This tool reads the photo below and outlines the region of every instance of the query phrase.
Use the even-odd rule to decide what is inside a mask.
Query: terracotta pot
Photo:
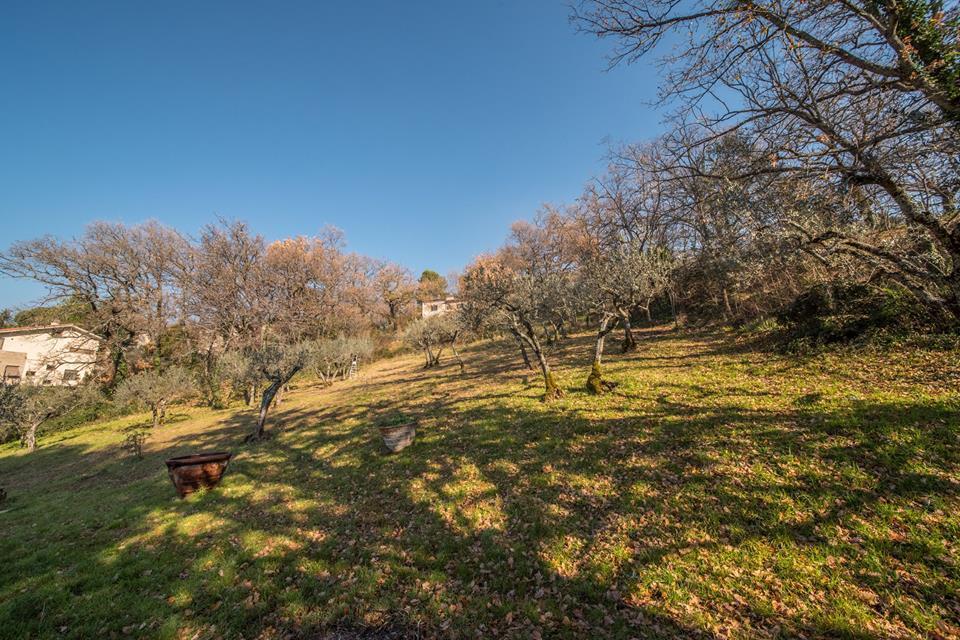
[[[416,421],[411,421],[405,424],[386,426],[380,426],[379,430],[385,445],[389,451],[395,453],[405,448],[412,443],[416,434]]]
[[[226,452],[215,452],[217,453],[197,454],[177,457],[166,460],[169,476],[181,498],[197,490],[201,487],[211,488],[217,485],[225,471],[233,454]]]

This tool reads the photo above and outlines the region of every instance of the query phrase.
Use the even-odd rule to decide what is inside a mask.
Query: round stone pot
[[[211,488],[218,484],[226,470],[233,454],[226,452],[215,452],[217,453],[198,454],[176,457],[166,460],[169,476],[180,497],[182,498],[202,487]]]
[[[386,448],[392,453],[398,452],[410,445],[414,440],[416,433],[416,421],[410,421],[410,422],[398,425],[382,426],[378,427]]]

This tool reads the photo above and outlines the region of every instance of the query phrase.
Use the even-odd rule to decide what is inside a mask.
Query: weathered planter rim
[[[209,453],[192,454],[170,458],[166,460],[166,464],[169,470],[185,466],[222,462],[229,462],[233,454],[230,452],[213,452]]]
[[[173,457],[165,461],[169,477],[181,499],[203,487],[210,489],[218,485],[226,471],[233,454],[229,452],[210,452]]]
[[[413,443],[417,432],[417,422],[415,419],[401,424],[378,426],[380,436],[386,449],[391,453],[397,453]]]
[[[409,421],[404,423],[393,425],[378,425],[378,429],[379,429],[381,433],[393,431],[398,430],[407,429],[411,427],[416,427],[417,422],[414,418]]]

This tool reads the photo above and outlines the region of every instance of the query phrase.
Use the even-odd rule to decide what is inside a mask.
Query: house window
[[[19,366],[15,365],[8,365],[4,367],[3,377],[3,381],[15,384],[20,382],[20,370]]]
[[[434,304],[430,306],[430,310],[433,312],[439,311],[438,310],[440,305]]]
[[[78,370],[74,369],[68,369],[63,372],[63,382],[72,382],[78,380]]]

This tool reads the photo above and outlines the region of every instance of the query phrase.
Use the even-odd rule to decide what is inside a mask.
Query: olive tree
[[[60,386],[37,386],[26,384],[19,385],[0,385],[0,429],[18,436],[23,446],[31,453],[36,449],[39,429],[49,421],[61,416],[96,398],[98,393],[92,386],[82,385],[78,387]]]
[[[358,363],[367,359],[373,355],[374,347],[372,340],[365,336],[345,336],[341,335],[334,338],[327,338],[314,341],[311,345],[310,367],[324,385],[331,385],[339,378],[346,377],[353,362]]]
[[[261,381],[261,375],[254,367],[250,358],[244,353],[240,351],[230,351],[223,354],[220,360],[220,368],[222,375],[234,389],[240,389],[244,402],[248,407],[252,406],[256,398],[258,387]]]
[[[152,426],[154,430],[162,424],[166,416],[166,410],[170,404],[188,397],[194,393],[195,385],[193,376],[183,367],[175,366],[162,370],[148,370],[125,379],[118,387],[114,395],[114,401],[118,406],[140,408],[149,410],[152,417]]]
[[[463,315],[458,312],[453,313],[448,313],[437,317],[438,321],[438,326],[436,330],[439,340],[440,345],[447,346],[453,354],[456,360],[461,374],[465,373],[465,364],[459,351],[458,344],[468,333],[468,326]]]
[[[601,364],[605,338],[616,325],[617,321],[628,316],[632,308],[648,308],[652,300],[666,292],[669,285],[673,262],[670,253],[664,248],[658,247],[645,251],[632,244],[624,243],[617,246],[606,248],[585,259],[581,272],[584,299],[591,303],[591,310],[598,320],[598,325],[591,372],[587,382],[587,389],[595,393],[602,393],[608,386],[603,382]],[[635,348],[635,342],[624,346],[625,351]]]
[[[251,351],[248,355],[254,369],[259,372],[266,384],[261,398],[255,430],[246,437],[245,441],[250,442],[263,439],[266,435],[265,428],[268,413],[280,389],[309,364],[312,352],[309,343],[281,344],[267,344],[258,349]]]
[[[444,346],[441,333],[441,316],[433,316],[428,318],[419,318],[408,324],[403,333],[404,340],[409,347],[422,351],[425,358],[424,368],[430,368],[440,365],[441,357]]]
[[[459,365],[461,373],[465,370],[465,366],[457,348],[457,342],[465,334],[465,326],[462,321],[460,313],[447,313],[419,319],[410,323],[403,332],[403,337],[407,345],[424,353],[425,361],[424,369],[439,366],[441,362],[441,356],[444,349],[450,348]]]
[[[508,241],[495,255],[481,256],[467,268],[460,280],[460,294],[464,304],[461,314],[473,323],[481,321],[508,332],[536,357],[544,382],[546,402],[564,395],[557,384],[547,359],[546,348],[562,334],[564,326],[574,321],[582,306],[576,290],[576,246],[579,238],[568,217],[552,207],[544,207],[532,223],[520,222],[514,224]]]
[[[538,274],[522,268],[502,253],[494,256],[481,256],[467,268],[461,280],[461,296],[465,304],[465,313],[487,317],[488,321],[509,332],[533,353],[540,368],[545,388],[544,402],[560,397],[564,394],[557,384],[546,356],[542,319],[548,311],[550,303],[549,294],[554,288],[542,286],[543,278],[557,277],[557,275]]]

